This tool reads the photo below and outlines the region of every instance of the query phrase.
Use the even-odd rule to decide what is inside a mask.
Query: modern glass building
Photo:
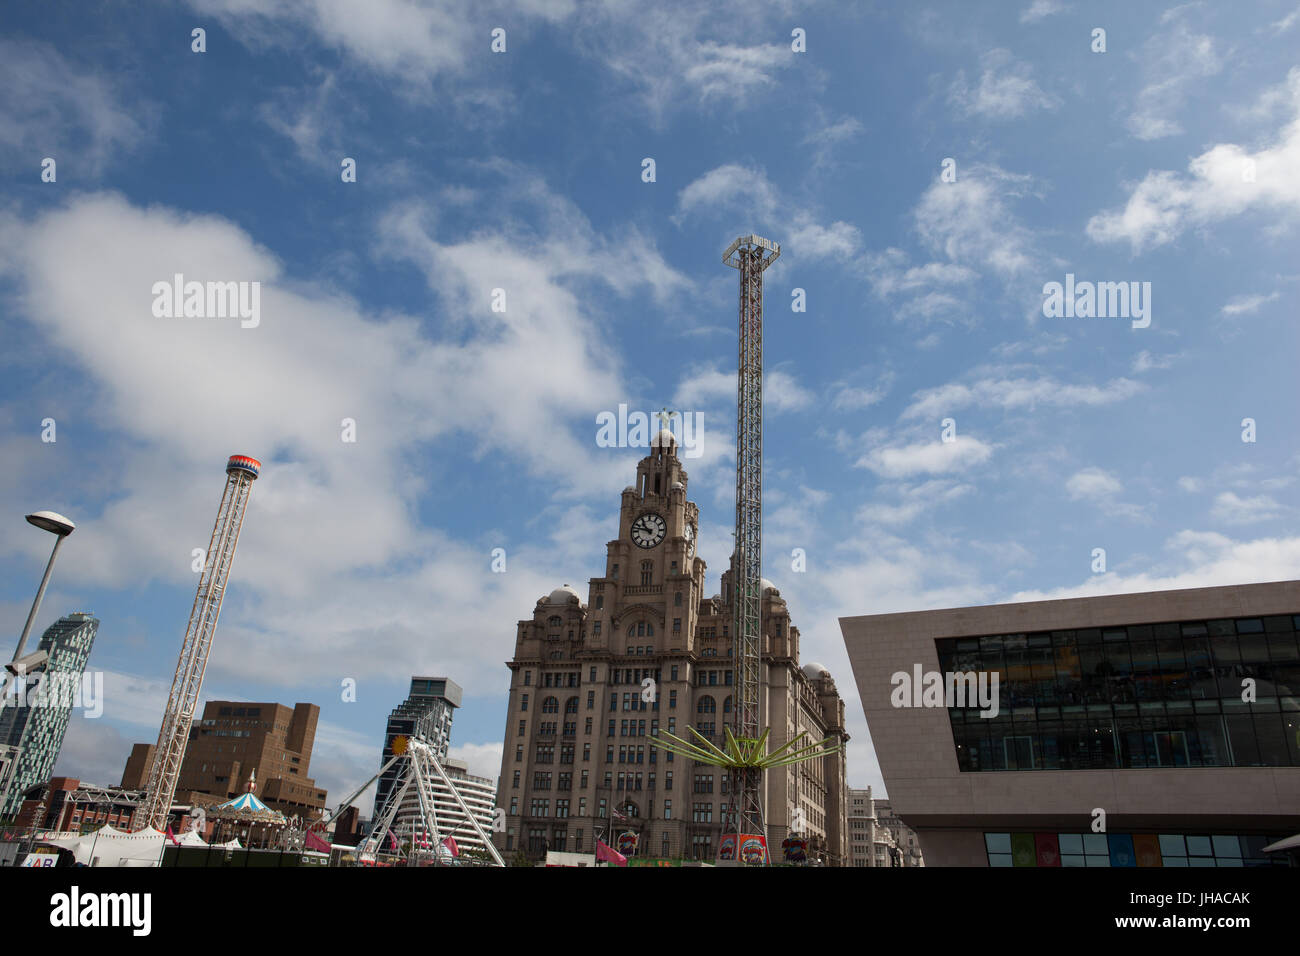
[[[84,671],[100,622],[91,613],[79,612],[62,617],[45,631],[38,646],[48,654],[48,661],[37,674],[27,676],[19,686],[21,700],[6,700],[0,714],[0,747],[16,748],[17,755],[0,808],[0,816],[15,816],[21,806],[25,791],[49,780],[61,749],[73,706],[89,704],[82,692]]]
[[[449,745],[454,709],[460,706],[463,692],[459,685],[446,677],[413,677],[407,699],[391,712],[387,725],[381,760],[381,766],[394,756],[394,743],[400,738],[416,737],[430,746],[440,762],[445,762]],[[383,774],[377,784],[374,819],[379,819],[387,806],[390,795],[400,788],[402,763]]]
[[[889,795],[897,814],[917,832],[928,865],[1087,866],[1250,866],[1285,862],[1262,853],[1265,844],[1300,831],[1300,586],[1294,581],[845,618],[840,622]],[[896,686],[923,678],[936,692],[899,695]],[[997,690],[992,700],[964,699],[956,690],[974,686]]]
[[[1297,615],[1276,615],[952,638],[937,641],[940,672],[998,672],[1001,706],[996,718],[982,718],[977,707],[949,709],[958,766],[963,771],[1039,770],[1168,767],[1300,767],[1300,648],[1297,644]]]

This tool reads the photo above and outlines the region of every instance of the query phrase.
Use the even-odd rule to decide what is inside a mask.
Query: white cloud
[[[969,268],[986,268],[1005,278],[1023,273],[1036,259],[1032,235],[1007,207],[1006,199],[1024,197],[1030,185],[1030,177],[1009,173],[994,166],[973,165],[961,171],[955,183],[935,182],[927,189],[914,213],[917,230],[928,247],[942,253],[955,264]],[[944,276],[944,282],[952,279],[952,273]]]
[[[1020,23],[1035,22],[1052,15],[1060,13],[1067,9],[1065,4],[1059,0],[1033,0],[1029,7],[1025,8],[1020,15]]]
[[[0,87],[6,91],[0,99],[0,156],[6,164],[22,164],[25,177],[34,179],[40,172],[39,162],[47,156],[56,159],[60,181],[97,176],[113,160],[132,151],[148,135],[148,123],[137,117],[151,115],[147,104],[125,105],[114,81],[75,64],[47,43],[0,38]]]
[[[903,525],[912,521],[923,513],[956,500],[974,491],[974,485],[943,479],[933,479],[916,484],[904,484],[878,489],[883,494],[893,491],[898,497],[897,505],[874,501],[861,507],[854,517],[861,522],[891,526]]]
[[[811,212],[802,206],[784,199],[762,170],[732,163],[713,168],[692,181],[679,192],[675,222],[680,223],[689,215],[706,213],[741,214],[745,223],[756,219],[786,223],[784,237],[780,241],[783,256],[792,255],[809,259],[847,259],[857,254],[862,236],[857,228],[840,220],[826,225],[816,222]],[[746,234],[744,227],[738,224],[739,234]]]
[[[1300,6],[1284,17],[1271,24],[1270,28],[1276,35],[1287,31],[1300,20]]]
[[[1281,296],[1277,291],[1270,294],[1245,295],[1236,297],[1224,305],[1221,310],[1222,315],[1229,315],[1252,314],[1258,311],[1262,305],[1275,301]]]
[[[751,209],[761,217],[768,218],[774,214],[778,204],[776,191],[762,170],[750,168],[737,164],[726,164],[710,170],[691,182],[679,192],[677,207],[679,216],[704,208],[740,205]]]
[[[1092,467],[1077,472],[1066,481],[1066,490],[1072,499],[1095,501],[1111,497],[1120,493],[1124,488],[1117,478],[1100,468]]]
[[[1090,467],[1077,472],[1067,480],[1065,487],[1071,500],[1086,501],[1097,506],[1106,514],[1140,521],[1149,520],[1145,510],[1139,506],[1120,501],[1119,496],[1124,491],[1123,484],[1113,474],[1097,467]]]
[[[577,211],[545,193],[516,186],[500,191],[548,206],[543,227],[528,239],[505,214],[489,217],[510,236],[487,231],[444,243],[410,205],[381,221],[377,252],[399,251],[421,267],[442,304],[424,321],[367,314],[351,301],[285,275],[279,262],[238,226],[218,217],[134,206],[115,194],[79,195],[26,221],[6,220],[0,230],[6,270],[19,291],[12,304],[44,343],[84,371],[93,406],[77,412],[115,435],[115,491],[99,508],[78,513],[77,545],[60,559],[64,574],[88,587],[143,586],[153,579],[192,589],[191,548],[207,546],[226,454],[262,456],[265,468],[252,493],[211,672],[262,680],[292,658],[296,680],[390,671],[420,672],[428,636],[424,600],[447,606],[440,625],[457,634],[444,665],[471,686],[497,687],[510,634],[480,614],[483,606],[530,609],[563,564],[576,582],[595,570],[588,540],[579,546],[554,537],[523,546],[516,528],[461,541],[415,518],[432,478],[414,464],[435,440],[474,454],[492,453],[521,475],[550,475],[557,498],[623,486],[636,452],[596,449],[594,414],[627,399],[624,371],[590,302],[570,285],[609,282],[617,295],[661,294],[649,284],[684,282],[643,239],[629,266],[624,232],[614,241],[594,232]],[[190,278],[261,282],[261,323],[246,330],[235,320],[154,318],[151,286],[177,273]],[[511,574],[490,574],[489,553],[496,545],[509,548]],[[5,464],[30,483],[37,457],[25,452]],[[492,313],[489,292],[497,285],[509,287],[508,312]],[[357,420],[357,443],[340,443],[340,420]],[[0,499],[17,509],[23,487],[5,484]],[[159,649],[161,660],[176,654],[170,634]]]
[[[1236,144],[1218,144],[1190,161],[1187,177],[1168,171],[1152,171],[1133,189],[1123,209],[1100,212],[1088,221],[1086,232],[1096,242],[1129,242],[1134,253],[1174,241],[1186,228],[1204,226],[1256,209],[1281,217],[1294,217],[1300,210],[1300,179],[1294,172],[1300,165],[1300,68],[1291,69],[1286,83],[1295,117],[1278,135],[1274,144],[1252,152]]]
[[[1217,495],[1210,515],[1217,520],[1231,524],[1245,524],[1277,519],[1285,512],[1284,508],[1270,496],[1265,495],[1243,498],[1232,492],[1226,491]]]
[[[674,407],[693,409],[729,402],[734,406],[737,390],[736,372],[724,372],[715,366],[699,366],[690,370],[679,384],[673,398]],[[770,369],[764,373],[764,407],[777,411],[792,411],[807,407],[813,400],[813,394],[800,385],[793,375],[781,369]]]
[[[1135,357],[1132,368],[1133,372],[1137,374],[1152,370],[1164,370],[1170,368],[1179,355],[1175,354],[1163,355],[1154,355],[1147,350],[1143,350]]]
[[[1202,479],[1190,476],[1183,476],[1178,479],[1178,486],[1184,491],[1190,493],[1197,493],[1202,490],[1204,483]]]
[[[1059,100],[1043,91],[1032,77],[1032,70],[1027,64],[1016,60],[1007,49],[994,49],[981,56],[981,75],[978,85],[972,88],[967,83],[964,71],[959,71],[949,90],[949,102],[960,110],[998,120],[1014,119],[1036,109],[1053,110],[1061,104]]]
[[[1194,80],[1214,75],[1222,70],[1222,62],[1215,50],[1214,41],[1210,36],[1192,33],[1180,19],[1172,31],[1154,35],[1148,39],[1136,57],[1143,67],[1146,84],[1137,95],[1134,110],[1126,122],[1130,130],[1138,139],[1151,140],[1177,134],[1183,131],[1175,116],[1186,100],[1188,87]],[[1168,11],[1162,22],[1177,18]]]
[[[993,447],[972,436],[958,434],[952,442],[928,441],[903,446],[879,447],[871,450],[857,460],[855,467],[864,467],[885,478],[897,479],[919,474],[934,474],[965,471],[987,461],[992,455]]]
[[[864,409],[881,401],[887,393],[887,387],[883,386],[876,388],[861,388],[846,386],[840,386],[836,392],[832,401],[832,408],[843,411],[854,411]]]
[[[503,742],[498,740],[490,743],[469,743],[450,746],[448,750],[449,757],[467,764],[470,773],[497,780],[501,770],[503,754]]]
[[[965,407],[990,407],[1008,410],[1025,408],[1032,409],[1040,405],[1072,407],[1082,406],[1095,407],[1122,401],[1142,391],[1145,386],[1130,379],[1115,379],[1103,385],[1077,385],[1064,383],[1047,377],[1037,379],[1017,378],[984,378],[969,384],[954,383],[918,392],[913,401],[903,413],[902,418],[945,416]]]
[[[1300,579],[1300,537],[1268,538],[1238,542],[1218,534],[1185,530],[1169,538],[1165,547],[1172,559],[1145,571],[1129,574],[1108,573],[1090,576],[1082,584],[1053,589],[1021,591],[1006,598],[1006,602],[1019,602],[1204,587]]]

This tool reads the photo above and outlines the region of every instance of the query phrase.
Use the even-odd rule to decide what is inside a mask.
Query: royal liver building
[[[685,737],[690,724],[721,747],[724,725],[734,725],[731,572],[722,574],[721,593],[705,597],[705,562],[696,555],[699,508],[687,498],[687,480],[671,433],[662,431],[637,467],[636,484],[622,491],[618,537],[607,544],[606,575],[589,580],[587,600],[566,584],[538,600],[531,618],[518,623],[497,805],[506,811],[506,829],[495,837],[507,861],[522,853],[535,860],[552,851],[592,853],[598,837],[631,857],[714,860],[730,806],[726,772],[651,747],[649,739],[661,729]],[[831,675],[818,664],[799,667],[799,633],[778,590],[764,580],[761,715],[772,751],[802,731],[812,743],[830,736],[846,741],[843,704]],[[808,841],[807,858],[829,865],[847,865],[845,755],[841,752],[768,772],[764,808],[773,862],[781,862],[783,842],[793,831]]]

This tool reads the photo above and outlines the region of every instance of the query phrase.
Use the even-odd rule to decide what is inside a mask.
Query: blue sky
[[[1242,4],[1008,3],[645,5],[534,0],[521,4],[193,0],[179,4],[9,4],[0,15],[0,168],[0,453],[0,625],[19,633],[49,544],[21,515],[47,507],[77,520],[37,624],[86,608],[103,619],[91,665],[108,675],[104,717],[73,720],[58,771],[115,784],[132,741],[154,741],[195,588],[191,549],[206,546],[230,453],[262,458],[203,695],[322,705],[313,773],[335,800],[376,770],[384,721],[412,674],[447,674],[467,689],[453,750],[483,773],[498,772],[514,625],[551,588],[597,575],[640,451],[597,446],[597,414],[668,407],[704,416],[703,455],[687,462],[711,588],[728,559],[734,498],[735,273],[719,261],[730,240],[753,231],[782,243],[782,259],[766,274],[765,571],[789,601],[807,660],[827,664],[848,702],[851,784],[882,785],[835,619],[847,614],[1300,577],[1296,294],[1300,280],[1300,8],[1294,0]],[[193,279],[261,282],[261,321],[155,318],[151,285],[180,272]],[[1076,280],[1150,283],[1150,320],[1045,317],[1043,286]],[[491,572],[492,549],[506,549],[507,573]],[[357,702],[341,701],[343,679],[358,681]],[[342,419],[356,420],[357,441],[341,441]],[[56,419],[56,442],[41,441],[43,419]],[[206,30],[206,52],[191,51],[193,29]]]

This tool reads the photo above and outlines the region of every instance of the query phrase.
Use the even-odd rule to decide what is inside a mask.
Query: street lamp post
[[[56,540],[46,567],[43,577],[11,661],[5,667],[8,673],[0,684],[0,710],[4,707],[8,694],[8,683],[42,665],[49,655],[43,650],[24,657],[25,646],[49,582],[56,558],[63,541],[75,528],[74,523],[62,515],[49,511],[39,511],[25,516],[27,521],[34,526],[55,534]],[[16,745],[10,748],[5,772],[0,775],[0,804],[7,802],[10,784],[18,770],[21,748]]]
[[[56,535],[56,540],[49,559],[40,585],[11,662],[8,668],[12,673],[17,673],[15,666],[22,657],[30,632],[49,582],[54,564],[63,541],[75,528],[74,523],[62,515],[49,511],[40,511],[26,516],[26,520],[33,525]]]

